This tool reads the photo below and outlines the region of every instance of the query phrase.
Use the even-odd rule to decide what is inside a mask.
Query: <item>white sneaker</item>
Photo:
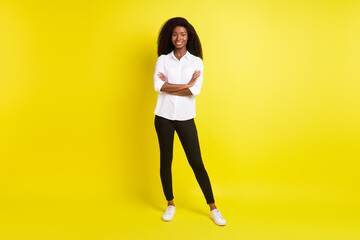
[[[175,213],[175,206],[171,205],[169,205],[166,210],[164,214],[162,215],[162,219],[165,221],[170,221],[172,220]]]
[[[220,226],[224,226],[226,225],[226,221],[222,216],[220,212],[221,211],[217,209],[213,209],[210,213],[210,217],[215,223],[216,224]]]

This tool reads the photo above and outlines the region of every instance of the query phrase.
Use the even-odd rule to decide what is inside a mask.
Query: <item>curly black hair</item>
[[[175,27],[180,26],[186,28],[188,35],[188,40],[186,46],[187,49],[190,53],[203,59],[202,46],[199,38],[194,28],[185,18],[180,17],[176,17],[168,20],[162,25],[157,41],[158,47],[157,54],[159,56],[163,54],[167,54],[174,50],[175,48],[171,40],[172,32]]]

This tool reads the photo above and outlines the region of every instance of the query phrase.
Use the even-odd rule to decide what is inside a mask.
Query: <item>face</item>
[[[187,40],[188,40],[188,36],[186,28],[181,26],[177,26],[173,29],[172,36],[172,42],[175,47],[180,49],[184,47],[186,48]]]

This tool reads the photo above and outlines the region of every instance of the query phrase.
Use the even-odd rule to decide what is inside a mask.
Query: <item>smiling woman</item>
[[[154,79],[154,89],[159,92],[155,112],[155,126],[158,137],[160,152],[160,175],[165,196],[168,202],[168,206],[162,217],[163,221],[172,221],[175,211],[175,207],[172,186],[172,176],[171,169],[173,154],[173,150],[174,132],[176,131],[184,149],[189,162],[195,174],[197,180],[206,199],[207,204],[210,206],[210,216],[216,224],[222,226],[227,223],[215,205],[212,189],[208,175],[203,163],[201,155],[197,131],[194,119],[196,115],[195,110],[195,96],[199,95],[203,80],[203,71],[202,50],[200,41],[195,30],[192,26],[185,18],[171,18],[164,24],[160,32],[158,40],[158,57],[155,68]]]
[[[186,28],[185,28],[181,26],[176,26],[173,31],[172,36],[172,43],[178,48],[183,48],[187,43],[188,37],[187,33]],[[180,60],[180,59],[178,56],[177,58]]]

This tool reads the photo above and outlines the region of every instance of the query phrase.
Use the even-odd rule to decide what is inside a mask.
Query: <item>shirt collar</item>
[[[191,55],[191,54],[187,49],[186,53],[181,59],[184,57],[187,59],[189,59]],[[178,60],[174,54],[174,50],[172,50],[171,54],[173,58],[177,60],[178,62],[179,60],[179,58]]]

